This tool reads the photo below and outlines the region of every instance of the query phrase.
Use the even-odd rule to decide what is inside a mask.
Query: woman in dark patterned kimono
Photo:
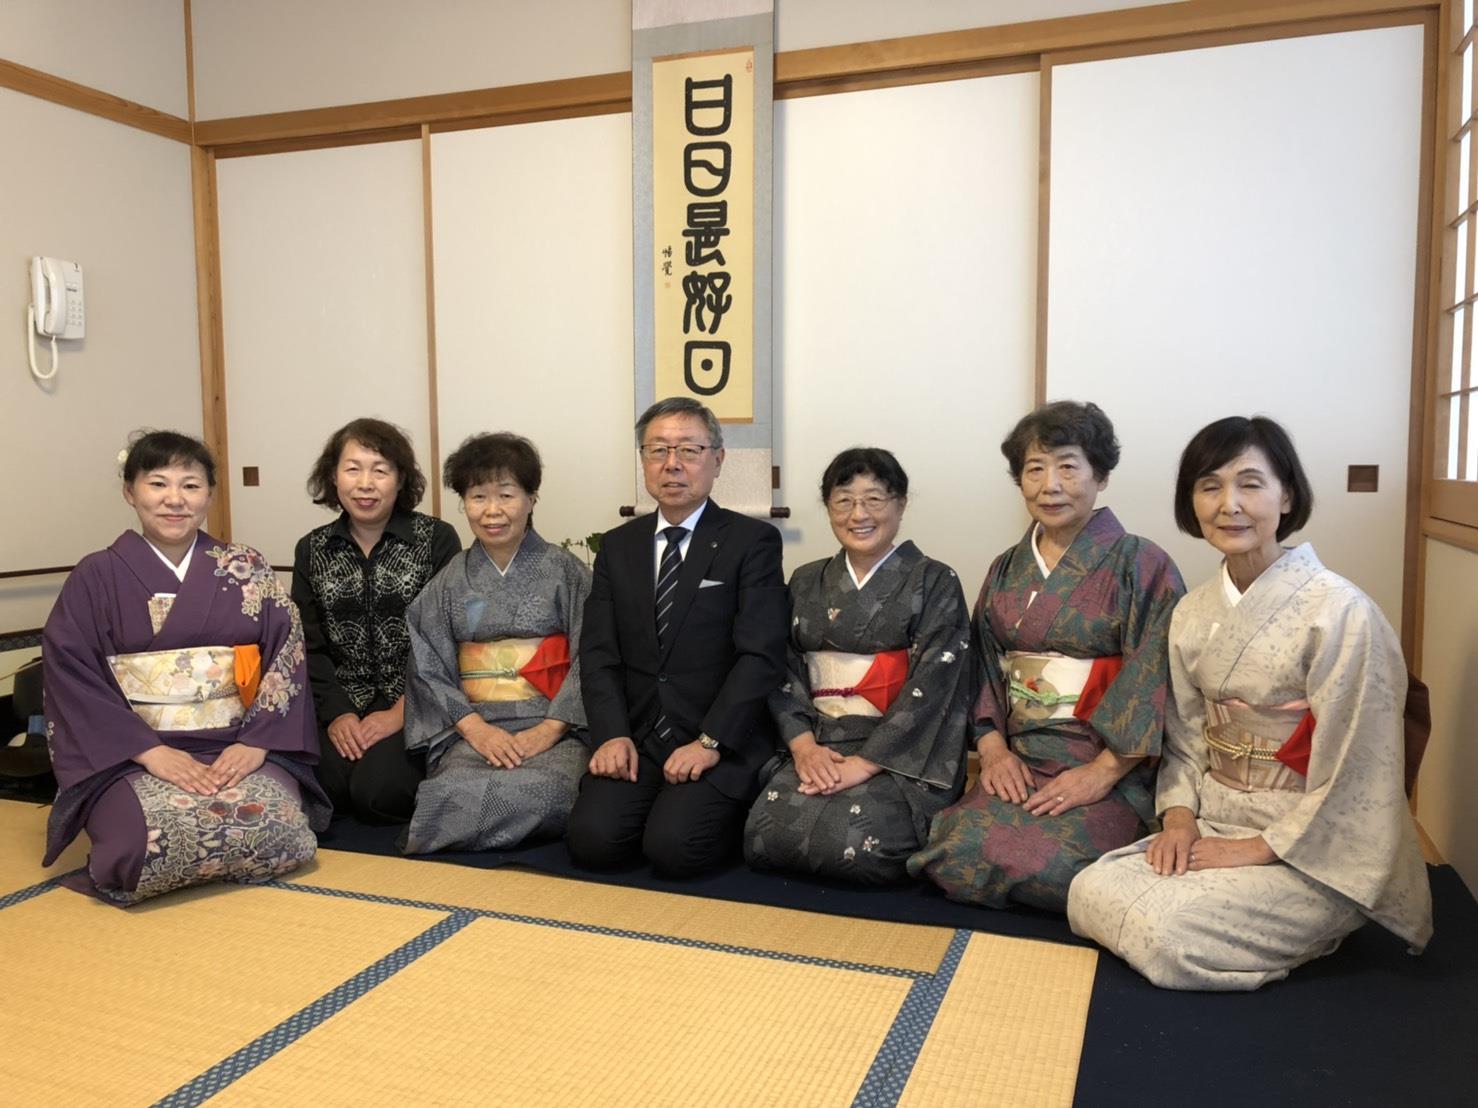
[[[973,716],[981,778],[960,802],[935,818],[927,848],[909,860],[909,872],[935,881],[951,899],[1001,908],[1011,901],[1062,912],[1073,876],[1102,854],[1137,839],[1153,814],[1153,768],[1161,750],[1167,689],[1167,633],[1171,612],[1185,588],[1169,555],[1145,539],[1126,534],[1110,510],[1094,508],[1120,455],[1111,422],[1096,405],[1059,400],[1022,419],[1001,446],[1034,522],[1020,542],[997,558],[988,572],[974,615],[986,676]]]
[[[408,437],[398,427],[377,419],[359,418],[340,428],[329,439],[311,471],[307,488],[315,503],[339,511],[338,518],[309,532],[296,544],[291,593],[301,612],[322,751],[317,773],[339,816],[352,814],[367,823],[402,823],[409,819],[425,766],[419,755],[407,753],[404,742],[404,684],[409,645],[404,610],[435,574],[460,551],[460,540],[451,524],[416,511],[427,485]]]
[[[890,452],[874,448],[853,448],[840,453],[825,470],[820,490],[841,549],[835,556],[800,567],[789,581],[793,610],[787,683],[771,697],[771,707],[789,753],[775,764],[747,819],[743,841],[746,858],[756,868],[796,871],[868,884],[884,884],[906,879],[905,861],[923,842],[933,815],[959,796],[964,781],[968,712],[976,687],[968,610],[955,572],[921,553],[911,541],[895,545],[907,501],[908,477]]]
[[[584,602],[590,590],[591,572],[568,551],[544,541],[531,527],[542,476],[541,458],[531,442],[517,435],[501,433],[469,437],[446,461],[443,479],[460,496],[475,541],[436,576],[407,611],[411,648],[406,697],[406,747],[426,750],[427,778],[420,786],[405,845],[407,854],[449,849],[482,850],[512,847],[529,838],[561,835],[590,757],[578,734],[585,724],[578,671],[578,647]]]
[[[43,656],[48,743],[60,790],[48,820],[47,865],[85,828],[93,845],[86,871],[66,883],[121,905],[212,879],[260,883],[293,869],[312,857],[330,809],[311,771],[317,757],[299,614],[263,556],[243,544],[223,544],[200,530],[215,483],[215,464],[203,443],[173,432],[150,432],[135,440],[123,464],[123,497],[138,513],[141,533],[126,532],[106,550],[85,557],[70,574],[44,629]]]

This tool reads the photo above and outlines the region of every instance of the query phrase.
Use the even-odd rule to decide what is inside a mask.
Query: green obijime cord
[[[1077,702],[1079,698],[1078,694],[1043,693],[1029,688],[1025,684],[1013,679],[1008,686],[1011,697],[1031,702],[1046,707],[1053,707],[1064,704],[1072,704]]]

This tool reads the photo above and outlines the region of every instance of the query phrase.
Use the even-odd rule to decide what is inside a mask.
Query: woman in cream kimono
[[[1170,630],[1172,696],[1157,794],[1162,833],[1110,854],[1080,874],[1070,888],[1068,911],[1073,930],[1117,952],[1153,982],[1166,988],[1251,990],[1335,949],[1344,936],[1372,918],[1420,951],[1432,932],[1430,893],[1403,787],[1402,714],[1407,676],[1397,637],[1374,603],[1354,585],[1324,568],[1308,544],[1286,551],[1279,541],[1307,523],[1312,503],[1308,483],[1286,432],[1270,419],[1233,417],[1208,425],[1186,447],[1176,484],[1176,518],[1183,531],[1201,534],[1226,557],[1221,571],[1177,605]]]
[[[260,882],[294,869],[316,853],[315,829],[325,828],[330,810],[311,769],[318,757],[299,614],[264,557],[250,547],[219,542],[199,529],[215,486],[215,463],[202,443],[185,435],[157,430],[136,439],[123,462],[123,497],[138,515],[140,530],[124,532],[108,549],[86,556],[71,573],[45,625],[43,655],[48,746],[60,790],[49,817],[46,865],[84,828],[92,847],[86,871],[66,880],[68,885],[122,906],[181,887],[217,880]]]
[[[591,572],[568,552],[543,540],[531,526],[542,475],[541,459],[530,441],[514,434],[473,435],[446,459],[444,481],[460,495],[474,542],[434,577],[406,611],[411,648],[406,689],[406,749],[427,751],[427,777],[420,785],[405,844],[406,853],[507,848],[529,838],[562,834],[589,757],[579,735],[584,727],[577,654],[584,603],[590,589]]]

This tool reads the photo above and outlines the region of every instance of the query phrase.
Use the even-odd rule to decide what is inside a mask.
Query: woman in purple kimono
[[[47,865],[85,828],[93,845],[86,870],[67,884],[125,905],[178,888],[219,879],[247,882],[267,881],[304,863],[317,849],[313,829],[327,825],[328,805],[312,774],[318,756],[298,613],[263,556],[247,546],[219,542],[200,530],[215,483],[215,463],[202,442],[174,432],[149,432],[133,442],[123,466],[123,497],[138,514],[141,532],[126,531],[107,549],[84,558],[71,573],[44,628],[43,656],[48,744],[60,790],[48,821]]]
[[[1001,446],[1034,523],[1019,542],[994,561],[975,609],[975,628],[987,675],[973,714],[980,778],[958,803],[936,816],[927,847],[909,859],[908,872],[933,879],[953,899],[998,908],[1011,901],[1062,912],[1073,877],[1096,858],[1139,837],[1153,814],[1153,765],[1161,750],[1167,682],[1167,632],[1172,609],[1185,590],[1177,568],[1160,547],[1126,533],[1109,509],[1094,507],[1120,455],[1111,422],[1096,405],[1059,400],[1024,417]]]

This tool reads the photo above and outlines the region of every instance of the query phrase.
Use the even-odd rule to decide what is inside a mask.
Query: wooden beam
[[[429,126],[423,124],[421,130],[423,200],[424,277],[425,283],[425,315],[427,355],[428,415],[430,464],[431,514],[439,518],[441,511],[441,460],[439,430],[439,396],[438,392],[433,231],[431,134]]]
[[[1153,52],[1149,44],[1203,34],[1243,32],[1250,38],[1329,31],[1317,22],[1351,18],[1390,22],[1417,22],[1441,0],[1191,0],[1125,10],[778,53],[775,57],[775,99],[1036,70],[1041,54],[1139,45],[1139,52]],[[434,132],[630,111],[631,74],[623,72],[486,89],[204,121],[196,123],[195,142],[228,156],[414,138],[424,123]]]
[[[1152,5],[1122,10],[780,53],[775,58],[776,87],[794,81],[812,81],[1017,56],[1119,45],[1201,33],[1284,26],[1324,18],[1397,12],[1416,12],[1437,7],[1437,0],[1190,0],[1182,3]]]
[[[192,191],[194,218],[203,439],[217,460],[218,482],[207,518],[207,528],[213,536],[229,542],[231,538],[230,490],[231,486],[220,271],[219,226],[215,158],[211,152],[194,146],[191,150]]]
[[[1400,633],[1407,662],[1413,673],[1421,674],[1424,632],[1425,546],[1422,525],[1425,514],[1424,494],[1429,470],[1433,378],[1431,350],[1441,346],[1438,328],[1443,314],[1432,310],[1442,284],[1441,244],[1445,238],[1443,205],[1437,200],[1445,191],[1447,142],[1441,140],[1446,92],[1446,31],[1437,11],[1426,13],[1424,29],[1416,268],[1409,406],[1403,587]]]
[[[1041,407],[1046,401],[1049,297],[1048,293],[1049,255],[1052,65],[1050,58],[1043,58],[1040,68],[1039,91],[1039,169],[1037,227],[1036,322],[1033,385],[1033,407]]]
[[[188,121],[191,127],[191,141],[193,142],[194,123],[196,119],[196,97],[193,40],[193,23],[192,0],[183,0],[184,41],[186,68]]]
[[[0,60],[0,88],[5,88],[184,143],[191,142],[190,122],[178,117],[66,79],[41,72],[11,61]]]
[[[629,72],[356,104],[197,122],[196,143],[209,147],[320,137],[343,136],[401,128],[479,120],[485,125],[494,125],[504,117],[535,111],[574,110],[576,114],[599,114],[601,110],[630,110],[631,76]]]

